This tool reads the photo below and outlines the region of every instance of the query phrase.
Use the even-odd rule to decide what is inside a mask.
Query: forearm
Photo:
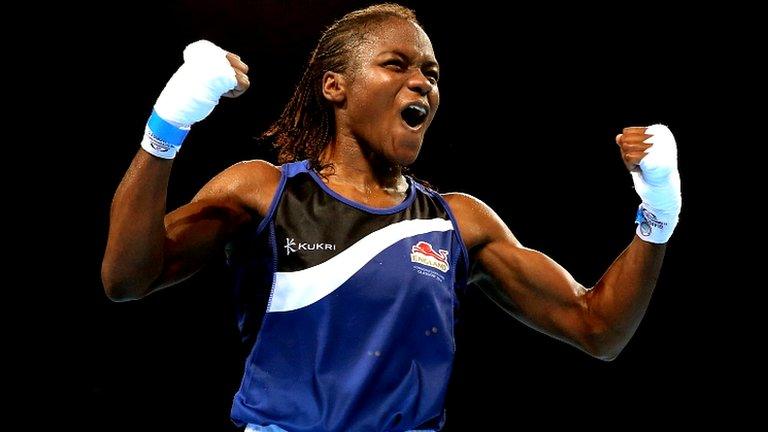
[[[600,321],[604,330],[596,335],[597,340],[595,344],[610,357],[616,356],[629,341],[639,325],[646,311],[659,275],[667,244],[657,244],[646,242],[635,236],[628,248],[623,251],[589,293],[587,301],[589,313]]]
[[[117,189],[111,208],[108,241],[102,265],[102,279],[107,295],[114,300],[124,300],[141,297],[149,286],[159,275],[162,269],[165,238],[164,218],[166,211],[166,199],[168,182],[173,161],[154,157],[143,150],[139,150]]]
[[[635,189],[642,201],[636,216],[637,234],[630,245],[609,268],[605,274],[588,295],[587,306],[590,318],[599,325],[590,342],[608,357],[615,357],[628,342],[641,322],[647,308],[659,274],[667,243],[677,224],[682,204],[679,173],[677,167],[677,145],[671,131],[664,125],[657,124],[647,127],[627,127],[616,138],[624,161],[631,174]]]
[[[119,186],[112,204],[108,242],[102,267],[102,278],[107,295],[114,300],[123,300],[141,297],[149,292],[149,287],[162,275],[166,282],[176,280],[185,274],[179,268],[179,263],[166,263],[166,229],[164,224],[167,189],[172,163],[192,125],[204,119],[213,110],[221,96],[228,92],[234,97],[248,88],[247,66],[235,56],[208,41],[201,40],[187,46],[184,51],[184,62],[168,82],[158,98],[147,123],[139,151]],[[201,249],[192,237],[185,249]]]

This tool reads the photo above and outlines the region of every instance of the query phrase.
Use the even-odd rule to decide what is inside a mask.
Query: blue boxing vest
[[[235,274],[239,325],[243,341],[250,348],[240,389],[234,397],[232,417],[236,424],[274,425],[291,432],[405,431],[416,429],[440,429],[444,420],[444,402],[455,350],[453,331],[457,289],[464,286],[468,269],[468,256],[455,221],[443,197],[409,177],[407,199],[392,208],[372,208],[349,200],[331,190],[305,161],[283,165],[280,183],[266,217],[241,233],[227,247],[229,263]]]

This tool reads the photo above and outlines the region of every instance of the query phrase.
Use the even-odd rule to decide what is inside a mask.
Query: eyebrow
[[[399,50],[394,49],[396,50],[389,50],[381,52],[379,55],[388,54],[395,54],[406,59],[410,60],[411,58],[410,56]],[[439,70],[440,67],[436,60],[428,60],[423,63],[424,66],[429,67],[433,67]]]

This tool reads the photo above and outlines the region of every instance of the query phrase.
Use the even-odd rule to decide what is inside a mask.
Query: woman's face
[[[408,165],[414,162],[420,150],[424,135],[434,116],[439,104],[439,93],[437,85],[439,69],[430,40],[420,27],[404,19],[391,18],[375,26],[360,45],[351,61],[351,76],[347,75],[346,100],[337,113],[338,133],[349,133],[362,145],[393,163],[401,165]]]

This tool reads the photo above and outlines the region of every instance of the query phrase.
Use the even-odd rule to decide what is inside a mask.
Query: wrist
[[[179,151],[184,140],[190,129],[190,126],[168,121],[159,116],[155,110],[153,110],[145,128],[144,136],[141,142],[141,147],[149,153],[157,157],[165,159],[173,159]]]
[[[653,207],[644,202],[639,205],[636,215],[635,222],[637,224],[636,233],[639,238],[650,243],[660,244],[667,243],[677,225],[679,218],[679,210],[671,212],[654,209]]]

